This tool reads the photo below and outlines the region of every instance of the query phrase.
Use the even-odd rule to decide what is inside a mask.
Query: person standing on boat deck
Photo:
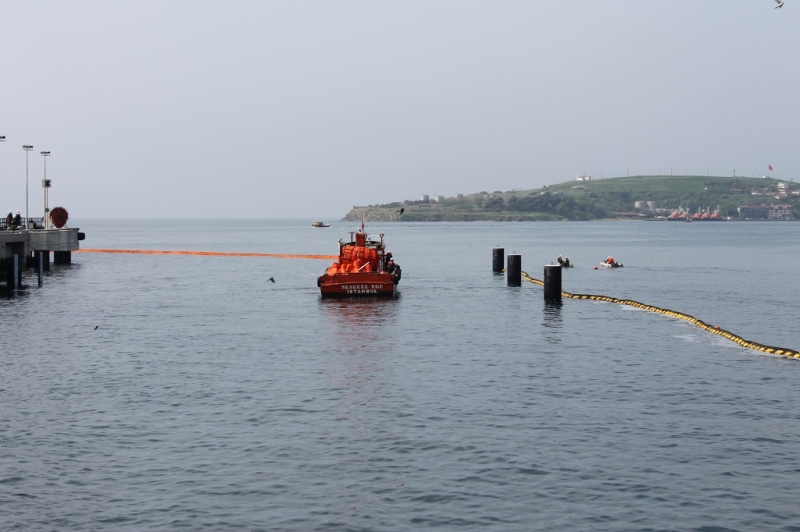
[[[563,266],[564,264],[564,260],[563,260],[561,255],[559,255],[557,260],[558,264]]]
[[[391,273],[395,272],[394,271],[395,267],[392,254],[391,252],[387,252],[385,257],[386,263],[386,272]]]
[[[570,267],[571,267],[571,265],[570,261],[568,257],[566,257],[564,261],[563,266]]]

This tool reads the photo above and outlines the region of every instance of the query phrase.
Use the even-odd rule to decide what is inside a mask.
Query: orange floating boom
[[[73,252],[94,253],[138,254],[159,255],[188,255],[211,256],[253,257],[289,258],[290,259],[325,259],[323,260],[338,259],[337,255],[290,254],[255,253],[237,252],[191,251],[193,250],[145,250],[123,249],[111,249],[83,248]]]

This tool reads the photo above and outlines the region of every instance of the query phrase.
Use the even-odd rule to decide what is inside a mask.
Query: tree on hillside
[[[497,212],[505,210],[505,202],[502,197],[493,197],[483,202],[483,206],[484,210],[488,211]]]

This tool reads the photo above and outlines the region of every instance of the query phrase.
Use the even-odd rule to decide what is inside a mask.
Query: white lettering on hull
[[[341,284],[341,290],[348,294],[376,294],[383,289],[384,289],[384,285],[380,284]]]

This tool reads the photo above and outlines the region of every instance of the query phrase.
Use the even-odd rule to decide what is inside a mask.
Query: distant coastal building
[[[794,220],[791,205],[762,205],[760,206],[740,206],[737,210],[740,218],[755,220]]]
[[[579,173],[578,172],[576,181],[589,181],[592,179],[591,175],[588,175]]]
[[[456,194],[455,196],[455,200],[458,201],[463,201],[464,199],[464,195],[462,194]]]
[[[425,195],[420,195],[419,201],[424,202],[429,202],[429,195],[423,194]]]
[[[635,201],[635,203],[634,205],[636,209],[648,209],[648,202],[646,201]]]
[[[433,200],[433,201],[438,203],[444,201],[444,197],[441,195],[434,195]]]

